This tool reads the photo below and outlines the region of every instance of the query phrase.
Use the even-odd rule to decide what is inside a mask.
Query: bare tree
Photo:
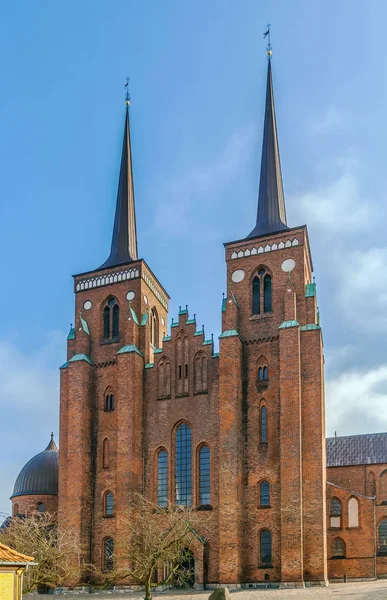
[[[80,580],[80,550],[74,541],[75,537],[70,529],[58,533],[56,516],[45,512],[46,513],[29,514],[22,517],[15,517],[9,520],[6,526],[1,530],[0,537],[1,542],[19,552],[33,557],[37,565],[29,568],[24,577],[24,592],[28,592],[35,587],[45,586],[54,587]]]
[[[106,582],[129,579],[144,587],[145,593],[144,600],[152,600],[152,589],[158,586],[178,585],[183,586],[194,576],[193,569],[193,556],[196,549],[204,544],[210,518],[209,512],[199,511],[193,508],[171,505],[165,508],[160,508],[140,495],[136,495],[134,503],[127,520],[126,529],[121,531],[122,535],[125,540],[121,548],[117,547],[117,555],[112,559],[111,566],[118,555],[121,562],[127,564],[127,567],[115,568],[104,574]]]

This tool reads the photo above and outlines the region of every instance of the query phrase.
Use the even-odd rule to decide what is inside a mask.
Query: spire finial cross
[[[128,77],[126,77],[125,90],[125,102],[126,106],[130,107],[130,101],[129,84],[130,78]]]
[[[269,61],[272,55],[272,48],[270,35],[270,31],[271,25],[269,24],[268,23],[266,31],[264,32],[263,37],[266,38],[267,36],[268,40],[267,46],[266,48]]]

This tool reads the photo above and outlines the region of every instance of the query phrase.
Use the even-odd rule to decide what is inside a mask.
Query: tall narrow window
[[[152,308],[151,311],[150,319],[151,333],[151,344],[152,344],[154,348],[158,348],[159,339],[158,328],[158,322],[157,313],[155,308]]]
[[[272,539],[270,531],[266,530],[262,530],[260,536],[260,565],[268,565],[272,563]]]
[[[114,395],[112,394],[107,394],[105,397],[105,411],[110,412],[110,411],[114,411]]]
[[[114,497],[112,493],[110,492],[106,492],[104,496],[104,516],[113,516],[114,514]]]
[[[166,450],[161,450],[158,454],[157,460],[158,478],[158,506],[163,507],[168,507],[168,456]]]
[[[336,538],[333,540],[332,547],[332,558],[345,558],[346,554],[346,549],[345,542],[340,538]]]
[[[260,314],[260,281],[259,277],[254,277],[253,282],[253,300],[252,313],[255,314]]]
[[[109,340],[114,341],[118,339],[119,333],[119,307],[115,298],[110,298],[104,308],[103,313],[103,336],[105,341]]]
[[[45,510],[44,504],[43,502],[39,502],[38,504],[37,502],[37,510],[39,513],[43,513]]]
[[[272,284],[271,277],[268,273],[264,277],[264,311],[265,313],[273,311],[272,310]]]
[[[103,442],[103,468],[108,468],[109,466],[109,442],[107,438],[105,438]]]
[[[200,448],[199,459],[199,505],[210,505],[210,450],[208,446],[203,446]]]
[[[260,506],[269,506],[270,504],[270,487],[268,482],[266,481],[262,481],[260,485]]]
[[[378,529],[378,555],[387,555],[387,519],[383,519],[379,524]]]
[[[262,406],[261,411],[261,443],[266,443],[267,441],[267,408],[264,406]]]
[[[379,483],[379,493],[380,503],[383,504],[387,504],[387,470],[386,470],[381,473]]]
[[[357,499],[353,497],[349,500],[348,507],[348,525],[350,528],[353,527],[358,527],[359,525],[359,504]]]
[[[181,505],[190,506],[192,503],[192,472],[191,474],[192,464],[191,435],[191,428],[183,422],[178,428],[176,432],[176,504]]]
[[[16,517],[19,513],[19,506],[16,502],[13,507],[13,516]]]
[[[114,566],[114,540],[111,538],[105,538],[103,545],[103,563],[102,567],[105,572],[113,570]]]
[[[330,527],[340,528],[341,526],[341,502],[335,497],[333,497],[331,501],[330,508]]]

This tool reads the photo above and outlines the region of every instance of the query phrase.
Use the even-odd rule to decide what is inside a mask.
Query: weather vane
[[[130,101],[129,84],[130,78],[128,77],[126,78],[125,89],[126,93],[125,94],[125,100],[126,106],[130,106]]]
[[[263,35],[264,38],[268,38],[267,50],[267,54],[269,59],[270,60],[272,53],[272,48],[270,34],[270,29],[271,25],[269,24],[268,23],[267,28]]]

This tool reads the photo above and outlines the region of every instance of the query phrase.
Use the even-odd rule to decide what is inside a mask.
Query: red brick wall
[[[24,495],[22,496],[16,496],[12,498],[12,515],[19,514],[28,514],[37,512],[37,503],[43,503],[45,512],[56,514],[58,509],[58,497],[55,495]],[[15,513],[15,506],[17,504],[17,510]]]

